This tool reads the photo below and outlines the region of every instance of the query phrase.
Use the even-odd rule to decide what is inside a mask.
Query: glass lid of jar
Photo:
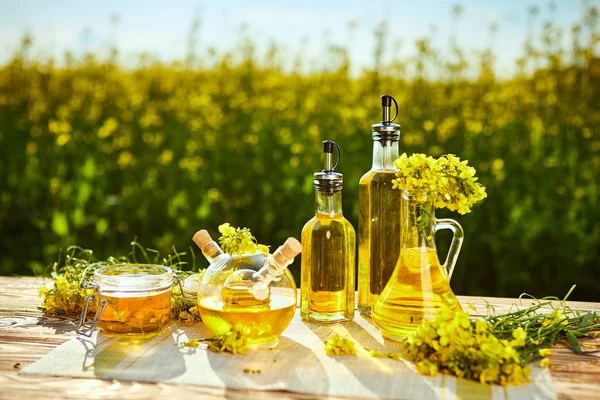
[[[94,271],[93,278],[94,283],[98,285],[101,291],[129,291],[166,289],[172,286],[174,282],[173,272],[170,268],[162,265],[142,264],[120,264],[118,265],[106,266],[98,268]]]

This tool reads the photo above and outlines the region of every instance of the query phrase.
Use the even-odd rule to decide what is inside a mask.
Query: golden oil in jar
[[[226,333],[236,324],[241,324],[249,329],[248,342],[252,344],[269,342],[274,340],[286,329],[294,315],[296,304],[295,296],[278,293],[274,288],[270,295],[270,300],[267,304],[249,305],[237,304],[233,305],[226,303],[220,295],[200,298],[198,304],[198,309],[205,325],[213,334],[218,335]],[[249,297],[242,294],[236,296],[240,299]]]
[[[415,332],[424,320],[434,320],[442,306],[457,310],[462,310],[460,305],[449,285],[449,279],[445,269],[440,263],[435,248],[419,248],[404,248],[392,276],[380,295],[379,299],[373,308],[372,315],[373,321],[387,338],[399,339],[408,336]]]
[[[231,308],[236,306],[241,308],[263,306],[268,305],[270,301],[270,293],[266,298],[257,299],[252,290],[253,287],[247,281],[239,281],[237,282],[233,282],[228,285],[223,287],[222,292],[222,299],[225,304]]]
[[[293,238],[288,238],[285,243],[274,251],[273,255],[261,253],[244,257],[245,262],[229,264],[227,269],[220,265],[208,270],[204,275],[198,291],[198,310],[206,327],[215,335],[221,335],[229,331],[236,325],[243,325],[247,332],[248,344],[263,344],[271,345],[288,326],[295,314],[297,291],[296,286],[288,267],[293,261],[295,256],[301,252],[300,242]],[[201,244],[208,242],[207,234],[200,233]]]
[[[140,297],[116,297],[106,294],[102,298],[107,300],[108,303],[98,324],[99,329],[106,333],[121,334],[144,333],[162,330],[170,321],[171,301],[171,291],[168,290],[161,293],[153,294],[151,293],[146,296]]]
[[[144,334],[161,331],[170,323],[171,301],[171,294],[174,281],[172,270],[165,266],[141,264],[123,264],[100,267],[94,271],[92,280],[84,282],[84,287],[95,290],[99,301],[97,311],[91,323],[85,323],[87,308],[93,296],[89,297],[85,308],[82,313],[77,332],[89,336],[96,326],[105,334],[132,335]]]

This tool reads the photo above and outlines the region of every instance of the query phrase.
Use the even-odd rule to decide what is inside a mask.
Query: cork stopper
[[[216,242],[212,239],[208,231],[204,230],[200,230],[193,235],[193,240],[203,253],[206,257],[212,257],[216,255],[221,252],[220,248]]]
[[[293,259],[297,255],[302,252],[302,245],[297,239],[290,237],[286,241],[283,245],[278,248],[273,254],[274,261],[279,265],[282,266],[289,264]]]

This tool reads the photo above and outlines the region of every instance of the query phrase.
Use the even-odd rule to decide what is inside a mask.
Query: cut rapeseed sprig
[[[497,315],[489,304],[487,309],[492,311],[492,315],[485,318],[470,320],[468,313],[443,307],[434,321],[424,321],[415,334],[407,338],[403,345],[402,353],[382,353],[372,350],[368,353],[371,357],[383,357],[397,359],[404,358],[414,363],[417,372],[425,375],[432,376],[442,373],[490,384],[517,385],[530,381],[530,362],[538,360],[541,367],[551,367],[552,346],[558,341],[566,341],[574,352],[582,353],[577,337],[596,337],[600,328],[600,316],[594,312],[581,313],[571,310],[565,302],[575,287],[574,285],[562,300],[555,297],[548,297],[541,299],[532,298],[538,304],[504,314]],[[335,335],[325,343],[328,355],[356,355],[355,342]],[[552,313],[541,312],[543,307],[553,307]],[[469,309],[477,311],[476,307],[469,303]]]
[[[335,334],[329,338],[325,341],[325,351],[327,355],[334,356],[352,355],[356,355],[357,353],[354,342],[346,337],[342,337],[336,334]]]
[[[252,236],[251,231],[247,228],[237,228],[233,227],[228,223],[224,223],[217,228],[221,234],[219,241],[224,252],[231,254],[236,254],[240,256],[244,253],[253,253],[260,252],[269,253],[269,246],[258,244],[254,236]]]
[[[223,334],[210,338],[188,340],[183,342],[183,346],[192,347],[199,347],[201,343],[207,342],[208,348],[213,351],[218,353],[223,352],[228,352],[237,355],[244,355],[248,348],[248,336],[250,333],[250,328],[242,324],[235,324],[230,330]]]
[[[469,321],[469,313],[444,308],[433,321],[425,321],[419,328],[416,333],[408,338],[405,347],[405,357],[414,363],[419,373],[432,376],[443,373],[463,378],[476,380],[482,383],[488,383],[506,385],[518,385],[529,381],[530,369],[521,360],[519,350],[525,344],[526,332],[520,327],[514,331],[512,340],[504,339],[498,339],[493,333],[485,320]]]

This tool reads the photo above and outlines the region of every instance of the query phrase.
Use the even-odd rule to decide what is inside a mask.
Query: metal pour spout
[[[382,119],[381,123],[384,124],[388,124],[391,122],[390,119],[390,110],[392,101],[392,97],[389,95],[383,95],[381,96],[382,108]]]
[[[391,124],[396,118],[398,114],[399,110],[398,105],[395,99],[390,95],[385,94],[381,96],[382,112],[382,119],[381,123],[385,125]],[[392,101],[395,105],[396,109],[396,113],[394,117],[390,119],[390,112]]]
[[[333,164],[333,153],[335,144],[336,143],[330,140],[326,140],[323,142],[324,148],[324,171],[332,171],[335,167]],[[339,164],[339,159],[338,162]]]

